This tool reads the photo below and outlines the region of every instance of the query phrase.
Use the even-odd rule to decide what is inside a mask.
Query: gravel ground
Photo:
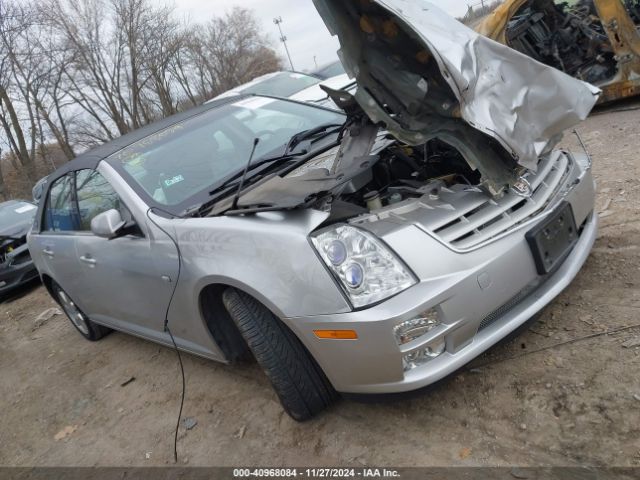
[[[640,347],[626,347],[622,344],[640,338],[640,327],[601,336],[605,332],[640,323],[640,134],[640,111],[632,110],[594,115],[579,128],[594,157],[599,196],[597,204],[602,223],[595,250],[574,283],[542,313],[542,317],[521,335],[496,347],[455,376],[425,394],[391,403],[363,404],[345,400],[311,422],[298,424],[285,415],[262,372],[254,365],[228,367],[187,355],[184,359],[188,387],[183,415],[192,419],[190,430],[180,427],[178,448],[180,465],[390,465],[395,466],[468,465],[640,465]],[[180,378],[175,352],[117,332],[94,345],[81,339],[62,315],[37,323],[36,316],[55,305],[41,286],[33,285],[0,305],[0,406],[2,425],[0,432],[0,465],[122,465],[155,466],[173,464],[173,434],[179,402]],[[563,342],[590,336],[581,340],[558,346]]]

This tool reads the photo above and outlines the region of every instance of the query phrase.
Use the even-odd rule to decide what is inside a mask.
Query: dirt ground
[[[428,466],[437,465],[640,465],[640,348],[622,345],[640,337],[640,327],[605,335],[595,335],[640,323],[640,110],[593,115],[579,129],[593,154],[599,191],[598,206],[602,226],[594,251],[574,283],[543,312],[541,319],[519,336],[493,349],[448,381],[415,398],[380,404],[363,404],[344,400],[311,422],[298,424],[285,415],[265,377],[255,365],[228,367],[184,354],[187,388],[184,415],[198,422],[190,431],[181,426],[178,447],[180,464],[211,466],[350,465]],[[36,317],[54,304],[42,287],[35,285],[0,305],[0,465],[119,465],[156,466],[173,464],[173,436],[180,396],[179,368],[174,351],[116,332],[95,345],[83,340],[62,315],[37,324]],[[561,343],[591,335],[592,337],[557,347]]]

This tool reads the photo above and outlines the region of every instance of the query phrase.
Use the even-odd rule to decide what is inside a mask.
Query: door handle
[[[97,261],[89,256],[81,256],[80,259],[82,262],[87,264],[90,266],[95,266],[97,262],[95,262]]]
[[[42,250],[43,254],[44,254],[51,258],[53,258],[55,255],[53,251],[53,250],[50,249],[50,247],[46,247]]]

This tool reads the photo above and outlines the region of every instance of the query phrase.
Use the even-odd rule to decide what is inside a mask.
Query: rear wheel
[[[112,331],[106,327],[96,324],[87,317],[60,286],[56,282],[52,282],[52,288],[53,292],[58,302],[71,322],[81,335],[90,341],[97,341]]]
[[[269,378],[286,412],[295,420],[302,421],[309,419],[329,406],[337,399],[338,395],[318,365],[299,340],[278,318],[259,302],[243,292],[230,288],[223,293],[223,303],[254,356]]]

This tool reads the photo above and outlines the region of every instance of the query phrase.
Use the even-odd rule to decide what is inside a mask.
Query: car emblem
[[[529,198],[533,193],[531,185],[527,179],[521,176],[515,184],[511,187],[511,191],[515,194],[519,196]]]

